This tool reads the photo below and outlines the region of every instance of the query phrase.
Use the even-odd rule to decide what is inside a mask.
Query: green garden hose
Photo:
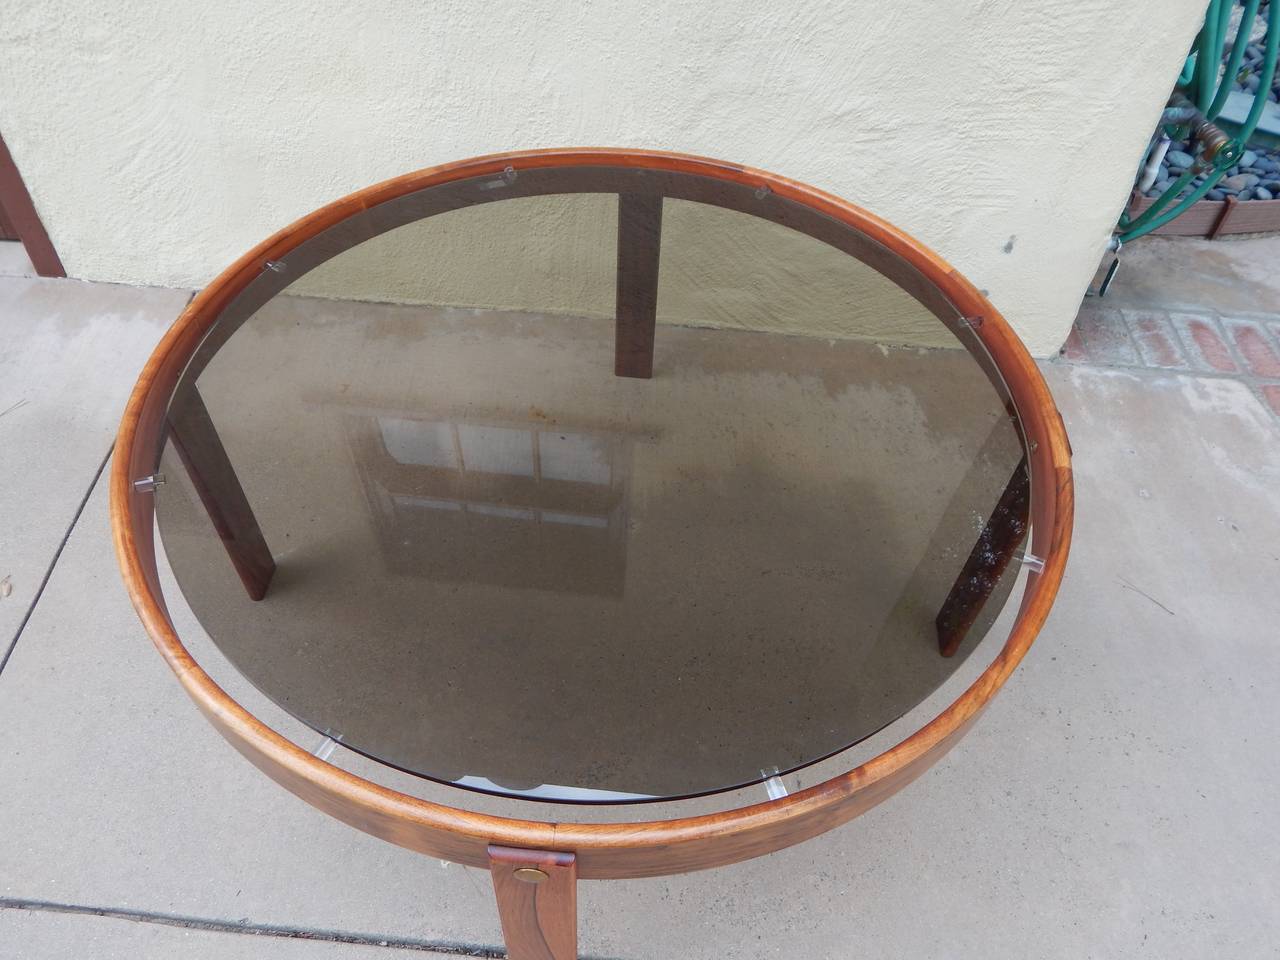
[[[1246,0],[1235,40],[1220,84],[1216,95],[1209,106],[1199,105],[1211,122],[1217,117],[1226,103],[1232,81],[1238,73],[1252,30],[1260,0]],[[1263,92],[1267,88],[1259,87]]]
[[[1127,213],[1122,214],[1112,245],[1113,249],[1156,230],[1183,213],[1212,189],[1244,152],[1245,146],[1260,121],[1275,74],[1280,46],[1280,0],[1271,0],[1268,7],[1265,49],[1253,104],[1237,136],[1230,139],[1212,124],[1225,105],[1251,35],[1260,0],[1245,0],[1239,27],[1223,75],[1219,78],[1224,42],[1234,4],[1233,0],[1210,0],[1195,46],[1179,79],[1179,86],[1195,92],[1194,103],[1200,115],[1192,129],[1199,146],[1195,163],[1175,181],[1141,214],[1131,219]],[[1171,203],[1201,174],[1205,177],[1189,194],[1170,207]],[[1185,124],[1162,124],[1167,134],[1186,133]]]

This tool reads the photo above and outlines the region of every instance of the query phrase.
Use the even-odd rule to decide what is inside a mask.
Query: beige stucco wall
[[[618,206],[616,195],[583,194],[524,198],[470,207],[406,225],[351,248],[290,285],[290,293],[339,299],[484,307],[601,318],[615,316]],[[839,250],[799,232],[747,214],[695,202],[666,199],[662,219],[658,293],[658,322],[695,326],[726,327],[921,346],[960,346],[936,318],[892,281]]]
[[[587,144],[676,149],[767,168],[836,192],[895,222],[933,247],[987,292],[1037,354],[1060,345],[1124,198],[1138,157],[1202,15],[1203,0],[1074,0],[851,3],[845,0],[749,5],[712,0],[686,4],[530,2],[493,4],[185,3],[28,3],[0,0],[0,127],[70,274],[78,278],[176,286],[202,284],[253,243],[325,201],[408,169],[503,149]],[[863,296],[852,313],[836,293],[802,302],[786,297],[758,317],[707,298],[707,280],[735,269],[754,255],[747,238],[695,246],[706,256],[684,262],[687,286],[671,288],[665,319],[779,326],[826,335],[869,335],[904,309],[891,291]],[[554,304],[566,270],[530,270],[526,291]],[[603,247],[583,243],[581,265],[593,264]]]

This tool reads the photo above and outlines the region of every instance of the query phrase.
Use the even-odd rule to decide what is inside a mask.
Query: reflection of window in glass
[[[397,573],[446,582],[465,582],[620,597],[625,586],[628,482],[631,438],[623,434],[572,430],[561,424],[470,423],[376,415],[347,419],[347,435],[389,568]]]
[[[607,527],[618,497],[610,492],[614,479],[615,442],[608,436],[534,427],[471,424],[377,416],[376,421],[384,450],[398,465],[424,470],[414,482],[423,484],[431,474],[458,498],[390,492],[377,483],[378,492],[392,497],[397,505],[419,509],[461,511],[478,515],[583,527]]]
[[[453,425],[449,423],[381,417],[378,421],[384,447],[397,462],[408,465],[438,467],[469,472],[532,477],[608,486],[612,476],[610,444],[606,438],[570,433],[533,431],[499,426]]]
[[[393,495],[394,506],[424,509],[459,511],[463,508],[461,503],[457,501],[401,495]],[[378,491],[385,494],[385,489],[379,484]]]
[[[458,464],[450,425],[446,423],[379,417],[378,421],[384,446],[389,454],[397,461],[404,464],[427,466],[436,466],[457,469]]]
[[[502,427],[488,426],[458,425],[457,430],[464,469],[469,472],[497,473],[509,475],[534,476],[532,435],[530,431]]]
[[[576,434],[542,433],[539,438],[541,475],[548,479],[566,480],[597,484],[606,484],[610,482],[610,454],[608,444],[604,439]]]
[[[506,507],[493,504],[471,502],[467,504],[466,508],[470,513],[512,518],[514,519],[531,520],[536,519],[536,512],[531,509],[525,509]]]

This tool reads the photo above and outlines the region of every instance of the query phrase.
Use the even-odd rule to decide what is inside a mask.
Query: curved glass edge
[[[938,289],[905,261],[876,241],[824,213],[771,192],[699,174],[669,172],[627,167],[596,166],[588,167],[534,167],[509,175],[470,177],[420,189],[354,213],[272,261],[227,305],[203,336],[174,391],[174,398],[191,387],[220,347],[265,304],[320,265],[366,241],[405,224],[456,209],[523,196],[591,192],[614,193],[643,188],[664,196],[723,206],[776,222],[828,243],[877,269],[888,265],[902,280],[883,273],[930,310],[982,367],[997,395],[1006,405],[1026,455],[1030,453],[1007,383],[976,327],[982,320],[964,317]],[[786,769],[761,770],[759,777],[710,790],[674,796],[654,796],[545,785],[520,792],[477,776],[451,782],[401,767],[342,742],[349,753],[419,780],[506,800],[605,806],[689,801],[732,794],[768,783],[776,793],[778,782],[839,758],[880,735],[920,708],[916,706],[840,749]],[[255,685],[255,689],[279,708],[330,742],[326,732],[308,723]],[[991,632],[984,633],[979,646],[989,646]],[[161,435],[157,463],[166,441]],[[1002,612],[1010,609],[1006,599],[1001,599]],[[1029,523],[1025,542],[1030,543],[1031,528]],[[854,240],[851,246],[833,240]]]

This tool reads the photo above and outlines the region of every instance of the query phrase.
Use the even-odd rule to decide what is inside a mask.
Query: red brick
[[[1280,356],[1270,342],[1260,323],[1241,320],[1227,320],[1225,325],[1250,372],[1255,376],[1269,378],[1280,378]]]
[[[1262,398],[1276,416],[1280,417],[1280,384],[1268,384],[1259,386]]]
[[[1238,368],[1227,345],[1211,319],[1195,315],[1181,314],[1172,314],[1171,319],[1181,336],[1193,368],[1228,373],[1238,372]]]
[[[1078,330],[1073,326],[1068,335],[1067,339],[1061,349],[1061,353],[1064,358],[1072,362],[1081,362],[1087,359],[1085,347]]]
[[[1081,311],[1077,319],[1077,329],[1082,337],[1088,359],[1096,363],[1114,365],[1137,365],[1139,361],[1138,355],[1119,311],[1104,309],[1089,309]]]
[[[1187,362],[1168,318],[1164,314],[1136,311],[1125,311],[1125,316],[1142,360],[1149,366],[1171,369],[1187,369]]]

